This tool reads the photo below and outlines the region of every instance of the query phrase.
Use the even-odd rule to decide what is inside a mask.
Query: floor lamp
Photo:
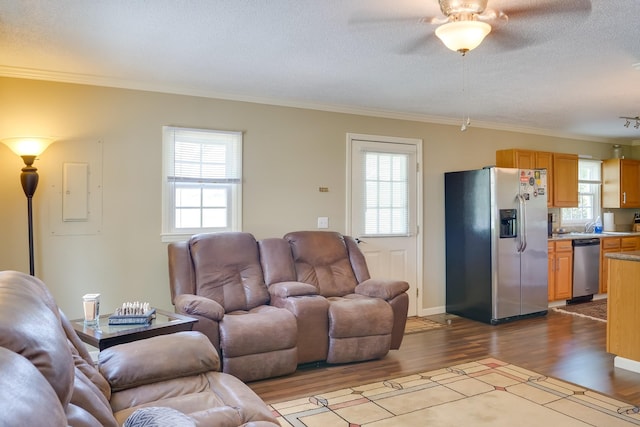
[[[30,274],[34,276],[34,255],[33,232],[32,198],[35,193],[39,178],[37,172],[37,168],[33,166],[35,160],[54,140],[47,138],[8,138],[1,141],[24,160],[25,165],[20,176],[22,187],[27,198],[28,220],[29,256]]]

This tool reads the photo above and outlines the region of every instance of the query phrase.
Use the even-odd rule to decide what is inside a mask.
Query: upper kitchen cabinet
[[[553,168],[554,172],[553,189],[553,207],[578,207],[578,156],[574,154],[569,154],[553,153]]]
[[[603,203],[603,208],[636,208],[640,207],[640,161],[636,160],[615,158],[604,160],[602,166],[602,173],[603,183],[602,187]]]
[[[516,149],[496,150],[496,167],[503,167],[529,169],[547,169],[547,207],[574,207],[578,205],[578,155]]]

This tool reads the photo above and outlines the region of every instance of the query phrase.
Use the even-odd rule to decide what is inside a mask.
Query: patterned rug
[[[410,334],[430,330],[440,328],[446,325],[427,319],[423,317],[413,317],[408,317],[405,328],[405,334]]]
[[[640,425],[640,408],[587,389],[552,378],[491,358],[441,369],[316,395],[310,397],[269,405],[283,427],[328,427],[339,426],[350,427],[423,426],[446,427],[472,426],[477,427],[528,427],[551,426],[575,427],[598,426],[604,427]]]
[[[607,321],[607,298],[588,302],[569,305],[553,308],[553,310],[562,313],[585,317],[603,322]]]

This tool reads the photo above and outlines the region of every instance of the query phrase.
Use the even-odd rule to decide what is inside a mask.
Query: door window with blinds
[[[210,130],[179,128],[165,126],[163,130],[164,154],[164,199],[163,234],[181,236],[204,232],[229,231],[239,231],[241,227],[242,151],[242,133]]]
[[[364,236],[405,236],[409,234],[409,193],[408,172],[409,154],[365,151],[362,157],[363,161],[362,170],[364,177],[364,190],[362,194],[364,198]]]

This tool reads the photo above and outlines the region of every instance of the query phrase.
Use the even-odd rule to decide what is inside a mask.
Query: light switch
[[[329,228],[329,218],[327,217],[318,217],[317,222],[317,228],[320,229],[325,229]]]

